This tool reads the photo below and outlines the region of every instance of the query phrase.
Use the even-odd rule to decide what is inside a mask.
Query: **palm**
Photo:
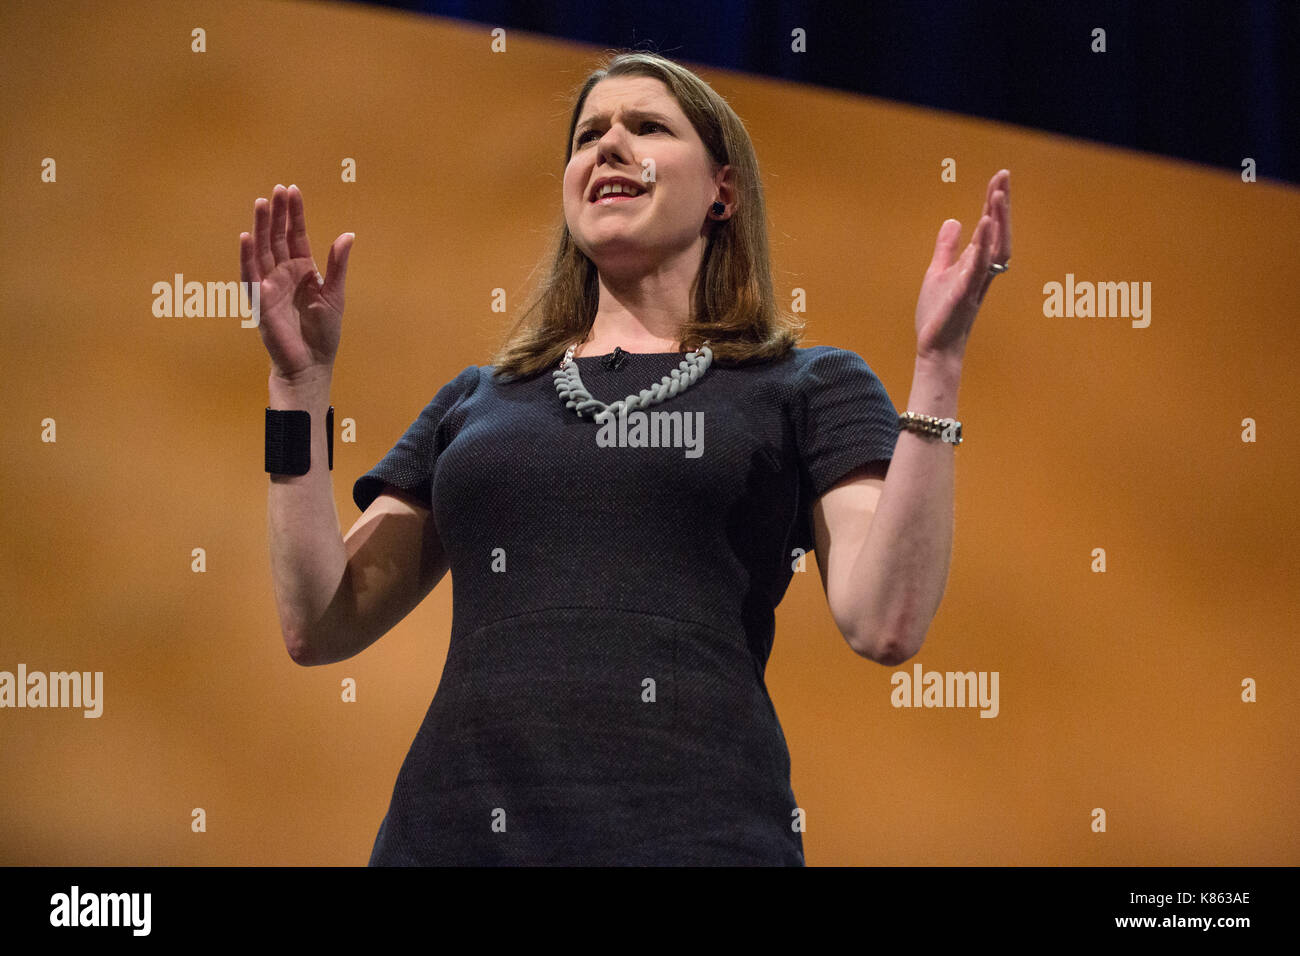
[[[1000,170],[989,182],[984,208],[970,243],[959,257],[956,250],[962,224],[955,220],[945,220],[939,232],[933,257],[924,279],[916,310],[917,354],[926,357],[961,357],[978,309],[993,277],[989,270],[990,262],[1006,263],[1011,253],[1009,197],[1009,170]]]
[[[337,351],[341,335],[342,303],[333,303],[326,299],[316,279],[317,271],[313,260],[309,257],[290,259],[277,265],[272,273],[261,280],[261,328],[264,342],[279,366],[296,371],[303,367],[331,363]]]

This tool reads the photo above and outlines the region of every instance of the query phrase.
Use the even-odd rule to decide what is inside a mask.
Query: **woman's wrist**
[[[959,356],[918,356],[915,362],[912,386],[906,409],[921,414],[940,418],[949,417],[955,418],[957,413],[957,395],[960,383],[962,364]]]
[[[956,380],[960,380],[965,354],[956,352],[932,352],[924,354],[918,352],[915,357],[914,372],[931,376],[938,376]]]
[[[322,411],[327,406],[332,382],[332,374],[326,373],[295,380],[285,379],[272,372],[268,380],[269,407],[275,410],[290,410],[299,409],[311,412]]]

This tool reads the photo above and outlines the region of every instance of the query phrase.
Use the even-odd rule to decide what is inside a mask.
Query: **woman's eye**
[[[640,129],[644,131],[648,127],[654,127],[664,131],[668,131],[666,127],[655,121],[645,121],[640,124]],[[577,145],[581,145],[587,141],[588,137],[593,135],[598,134],[598,130],[590,129],[580,134],[577,140]]]

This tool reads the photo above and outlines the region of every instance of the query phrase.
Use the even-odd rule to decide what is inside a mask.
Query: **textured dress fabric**
[[[564,407],[550,371],[508,383],[492,378],[492,366],[470,366],[440,389],[390,451],[353,485],[353,502],[363,511],[390,485],[417,497],[431,510],[450,568],[454,598],[450,642],[440,682],[399,772],[369,865],[805,865],[788,747],[763,678],[774,638],[774,615],[802,554],[813,550],[812,507],[817,497],[855,467],[893,458],[899,416],[876,373],[853,351],[820,346],[794,349],[778,360],[729,368],[714,364],[693,386],[662,403],[628,416],[622,435]],[[642,390],[678,366],[683,353],[630,354],[618,370],[605,367],[599,355],[575,359],[588,392],[607,404]]]

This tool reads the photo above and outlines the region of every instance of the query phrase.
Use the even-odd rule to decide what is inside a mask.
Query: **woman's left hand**
[[[979,306],[995,275],[988,270],[991,263],[1007,264],[1011,254],[1010,208],[1009,202],[1010,172],[1002,168],[989,181],[984,207],[970,243],[959,257],[954,256],[962,227],[958,220],[946,219],[939,231],[933,257],[925,275],[916,310],[917,354],[919,358],[960,362]]]

